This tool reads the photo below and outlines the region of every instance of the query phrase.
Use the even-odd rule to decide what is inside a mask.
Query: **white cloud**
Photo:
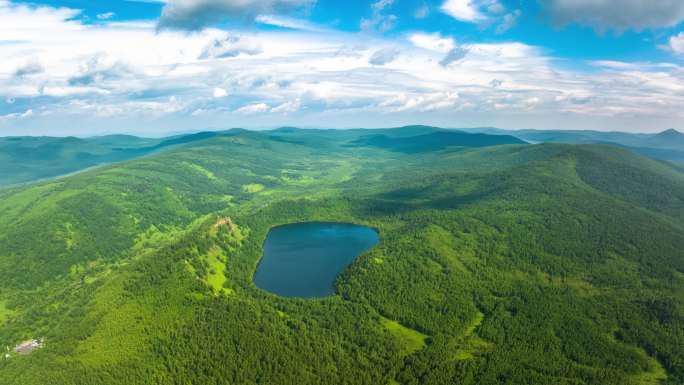
[[[34,115],[33,109],[29,109],[22,113],[11,113],[3,115],[0,115],[0,121],[4,121],[11,120],[19,119],[28,118]]]
[[[487,18],[480,10],[481,6],[480,0],[446,0],[440,9],[445,13],[461,21],[470,22],[478,22]]]
[[[426,112],[448,109],[456,109],[459,103],[459,94],[456,92],[447,91],[445,92],[438,92],[421,95],[411,95],[404,93],[386,100],[379,105],[382,107],[387,108],[392,112],[417,111]]]
[[[649,28],[673,27],[684,20],[684,1],[678,0],[659,0],[655,1],[635,0],[621,0],[617,2],[613,0],[546,0],[542,2],[557,23],[562,25],[574,22],[590,26],[600,31],[613,30],[621,32],[629,29],[633,29],[638,31]]]
[[[290,29],[315,32],[325,32],[329,30],[324,27],[314,24],[308,21],[285,16],[279,15],[258,15],[255,20],[257,23]]]
[[[224,58],[231,58],[239,56],[240,54],[251,55],[257,55],[262,52],[262,48],[258,43],[246,38],[239,36],[227,35],[222,37],[213,39],[204,49],[199,57],[200,59],[215,58],[219,59]]]
[[[672,52],[676,54],[680,55],[684,54],[684,32],[681,32],[678,34],[670,37],[668,43],[667,48]]]
[[[484,29],[496,24],[495,32],[499,34],[505,33],[515,25],[518,19],[522,14],[521,10],[516,10],[506,13],[506,7],[497,0],[446,0],[441,7],[441,11],[462,22],[475,23],[479,24]]]
[[[298,111],[301,107],[301,100],[299,99],[295,99],[297,100],[290,101],[283,103],[282,104],[271,109],[271,112],[276,113],[292,113]]]
[[[409,36],[410,42],[417,47],[438,52],[447,53],[455,48],[456,44],[453,38],[449,37],[444,37],[437,33],[414,33]]]
[[[79,95],[93,95],[95,94],[106,95],[110,94],[110,91],[103,89],[95,87],[85,86],[47,86],[42,89],[41,94],[45,96],[58,97],[63,97]]]
[[[64,8],[38,7],[12,3],[4,0],[0,0],[0,34],[3,40],[14,41],[20,41],[29,39],[35,36],[36,30],[48,30],[52,29],[67,30],[79,30],[83,28],[77,21],[67,21],[77,16],[82,12],[78,10]]]
[[[376,30],[380,32],[386,32],[394,28],[399,18],[393,14],[387,14],[384,12],[388,10],[394,5],[394,0],[379,0],[376,2],[371,4],[372,17],[368,19],[362,19],[360,23],[360,28],[365,31]]]
[[[216,98],[220,98],[224,97],[228,95],[228,93],[225,89],[217,87],[213,89],[213,97]]]
[[[97,14],[96,17],[97,19],[102,20],[108,20],[114,17],[116,13],[112,12],[107,12],[105,13]]]
[[[242,107],[241,107],[235,111],[238,113],[248,115],[268,112],[271,110],[270,106],[264,103],[256,103],[252,104],[249,104]]]

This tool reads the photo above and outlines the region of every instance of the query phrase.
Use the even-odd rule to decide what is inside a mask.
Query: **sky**
[[[492,127],[511,129],[581,129],[651,132],[684,127],[684,0],[165,0],[0,0],[0,135],[71,135],[84,136],[123,133],[154,136],[205,130],[291,126],[325,128],[386,127],[425,123],[449,128]]]

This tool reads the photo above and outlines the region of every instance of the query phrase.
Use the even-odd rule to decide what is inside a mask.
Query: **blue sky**
[[[509,128],[625,130],[653,132],[682,125],[684,96],[684,1],[623,0],[618,8],[610,0],[378,0],[374,1],[292,0],[74,0],[0,1],[0,135],[92,135],[121,132],[149,135],[234,127],[263,128],[291,125],[311,127],[378,127],[418,123],[454,127],[494,126]]]

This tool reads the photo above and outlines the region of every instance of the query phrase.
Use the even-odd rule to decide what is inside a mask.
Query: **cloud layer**
[[[310,6],[315,3],[315,0],[168,0],[163,8],[161,17],[158,24],[158,29],[176,29],[196,31],[215,24],[227,21],[240,23],[251,22],[258,16],[264,14],[272,14],[287,13]]]
[[[632,29],[637,31],[650,28],[672,27],[684,21],[684,1],[678,0],[656,0],[652,1],[638,0],[541,0],[543,4],[551,14],[555,22],[562,25],[574,22],[590,26],[600,31],[615,30],[619,32]]]
[[[384,126],[418,121],[446,126],[493,125],[520,127],[567,128],[596,121],[600,128],[657,128],[684,119],[684,67],[670,63],[632,63],[605,61],[584,63],[589,70],[568,69],[540,48],[519,42],[485,43],[457,40],[451,35],[416,31],[387,35],[298,28],[285,31],[245,31],[204,28],[190,35],[184,31],[158,30],[155,22],[116,22],[107,19],[90,25],[75,19],[79,11],[46,7],[19,6],[0,0],[0,33],[4,60],[0,61],[0,134],[14,133],[91,134],[126,129],[140,133],[166,133],[175,129],[221,127],[270,127],[285,124],[312,126]],[[669,40],[669,51],[684,53],[684,39],[680,33]],[[391,2],[376,3],[383,16],[389,14]],[[485,12],[504,16],[511,11],[480,8]],[[301,0],[286,7],[304,5]]]

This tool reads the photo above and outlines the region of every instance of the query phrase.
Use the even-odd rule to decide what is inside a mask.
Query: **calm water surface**
[[[271,229],[264,244],[264,253],[254,277],[254,282],[258,287],[278,295],[288,297],[325,297],[334,293],[334,284],[337,277],[356,257],[376,245],[380,239],[374,229],[359,225],[338,223],[311,222],[286,225]]]

